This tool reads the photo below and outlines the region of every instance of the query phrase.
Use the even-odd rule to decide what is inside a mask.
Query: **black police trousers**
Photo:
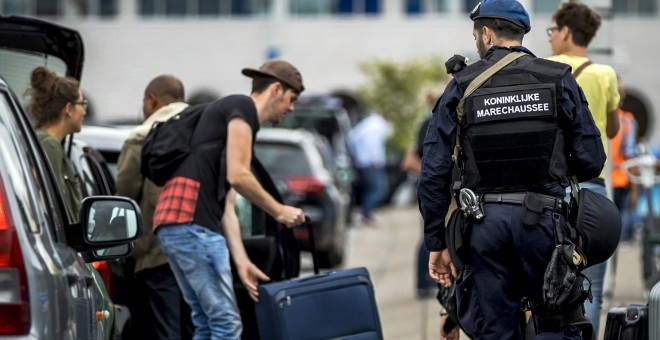
[[[457,282],[457,298],[459,319],[466,332],[475,339],[522,339],[521,326],[523,318],[521,307],[521,301],[524,296],[542,304],[542,292],[544,274],[555,246],[553,228],[552,212],[546,211],[541,215],[538,224],[534,226],[523,225],[521,221],[521,204],[485,203],[484,208],[485,216],[483,220],[473,223],[470,250],[470,258]],[[548,332],[536,335],[535,339],[581,339],[579,327],[569,326],[563,332],[555,333]],[[569,233],[563,215],[560,220],[566,236]]]

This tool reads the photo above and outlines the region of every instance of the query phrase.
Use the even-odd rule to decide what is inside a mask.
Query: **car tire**
[[[324,268],[333,268],[341,265],[344,259],[344,254],[343,247],[338,249],[335,247],[327,251],[323,251],[318,253],[319,259],[319,267]]]

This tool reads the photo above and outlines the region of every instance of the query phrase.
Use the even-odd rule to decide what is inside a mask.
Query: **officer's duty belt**
[[[481,202],[486,203],[499,203],[518,204],[522,205],[526,197],[527,193],[491,193],[487,194],[483,194],[481,197]],[[561,198],[540,194],[534,194],[541,197],[543,204],[544,208],[554,211],[557,209],[564,214],[566,213],[566,205],[565,201]]]

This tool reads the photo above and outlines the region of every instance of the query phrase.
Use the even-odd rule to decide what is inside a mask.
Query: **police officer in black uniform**
[[[531,28],[528,14],[517,0],[482,0],[469,15],[474,22],[473,33],[481,60],[456,72],[436,105],[424,143],[421,175],[417,188],[419,205],[424,221],[425,245],[431,252],[429,271],[432,278],[446,286],[450,285],[449,275],[456,275],[445,237],[444,220],[454,189],[461,198],[464,190],[473,199],[471,208],[458,199],[471,220],[465,231],[469,245],[462,258],[463,266],[456,280],[459,318],[464,330],[475,339],[522,339],[523,301],[540,308],[544,306],[544,276],[557,242],[557,235],[574,236],[566,223],[565,189],[569,184],[569,176],[575,176],[581,181],[597,177],[606,161],[600,138],[583,94],[572,75],[568,66],[538,58],[521,44],[523,37]],[[571,310],[561,307],[558,312],[535,323],[537,338],[582,339],[581,328],[574,322],[582,317],[581,300]],[[525,53],[501,69],[465,98],[462,119],[457,123],[457,109],[471,82],[504,57],[515,52]],[[458,176],[451,176],[454,164],[459,168]],[[580,289],[577,283],[570,289]]]

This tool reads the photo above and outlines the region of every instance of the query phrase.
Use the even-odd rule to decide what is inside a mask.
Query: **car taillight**
[[[30,326],[30,313],[28,288],[26,272],[15,225],[10,212],[2,181],[0,178],[0,335],[19,335],[28,333]]]
[[[323,183],[317,179],[313,177],[292,177],[284,179],[290,192],[298,195],[315,196],[321,196],[326,188]]]
[[[100,262],[95,262],[94,261],[93,266],[97,271],[101,277],[104,283],[107,292],[110,293],[112,292],[111,281],[111,272],[108,263],[104,261],[98,261]]]

